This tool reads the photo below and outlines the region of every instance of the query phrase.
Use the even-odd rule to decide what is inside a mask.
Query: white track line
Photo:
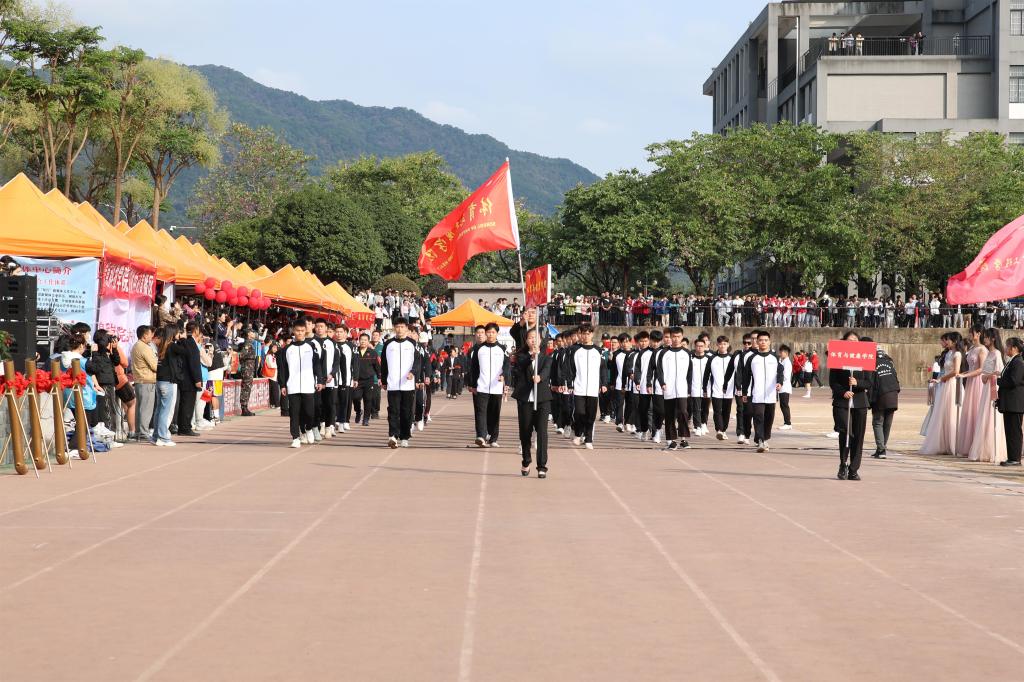
[[[488,473],[489,451],[485,450],[483,463],[474,536],[474,542],[467,588],[467,597],[464,618],[462,643],[460,651],[459,668],[459,682],[468,682],[471,678],[475,636],[475,624],[477,609],[480,567],[481,563],[483,523],[484,519]]]
[[[699,473],[762,508],[770,512],[839,552],[856,561],[878,575],[907,590],[947,613],[1014,650],[1020,654],[1024,654],[1024,646],[973,620],[951,606],[890,574],[875,564],[840,545],[771,506],[758,500],[745,492],[692,465],[676,455],[677,460],[690,469]]]
[[[295,450],[293,453],[264,467],[218,487],[147,520],[139,523],[102,540],[86,547],[66,557],[38,570],[23,578],[0,589],[0,594],[11,591],[76,559],[162,519],[170,516],[214,495],[289,461],[304,450]]]
[[[678,564],[665,547],[630,507],[614,490],[597,471],[582,455],[578,449],[573,447],[574,452],[615,501],[643,533],[676,574],[697,598],[723,631],[729,636],[766,680],[773,682],[780,682],[780,679],[740,633],[735,628],[690,575]]]
[[[148,680],[161,671],[167,663],[198,637],[237,601],[243,597],[284,558],[319,526],[353,493],[380,470],[394,455],[396,451],[392,451],[363,477],[352,486],[339,498],[268,561],[242,585],[226,599],[208,616],[170,648],[137,678],[137,680]]]

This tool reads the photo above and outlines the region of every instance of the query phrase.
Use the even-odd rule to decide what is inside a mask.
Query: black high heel
[[[528,477],[530,473],[530,469],[531,468],[527,467],[525,468],[521,468],[521,475],[524,477]]]

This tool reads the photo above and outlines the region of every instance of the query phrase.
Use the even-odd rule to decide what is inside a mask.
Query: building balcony
[[[956,36],[916,40],[909,36],[875,37],[867,37],[853,43],[832,40],[825,38],[812,40],[809,49],[800,58],[801,72],[808,70],[822,57],[862,58],[867,57],[904,57],[911,58],[930,55],[975,58],[991,58],[991,36],[983,36]],[[780,75],[780,91],[789,83],[782,84],[783,79]]]

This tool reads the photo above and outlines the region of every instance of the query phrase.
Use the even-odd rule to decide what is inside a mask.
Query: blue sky
[[[572,159],[599,173],[644,165],[644,146],[650,142],[687,136],[694,130],[707,131],[710,125],[710,99],[700,93],[705,78],[764,5],[764,0],[723,0],[716,2],[633,0],[467,2],[460,0],[280,1],[248,0],[73,0],[69,3],[81,23],[103,26],[107,39],[189,64],[218,64],[232,67],[265,84],[300,93],[313,99],[347,99],[363,105],[405,106],[473,133],[488,133],[517,149]]]

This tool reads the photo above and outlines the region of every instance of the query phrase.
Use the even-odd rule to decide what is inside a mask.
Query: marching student
[[[499,330],[498,325],[492,322],[485,326],[485,342],[475,347],[470,363],[469,378],[470,391],[474,397],[476,436],[476,446],[481,447],[499,447],[498,439],[502,399],[505,391],[505,377],[509,375],[509,359],[504,347],[497,342]]]
[[[771,338],[770,332],[763,330],[756,332],[757,350],[749,355],[743,370],[743,400],[745,404],[745,410],[750,409],[754,432],[754,442],[759,453],[768,452],[778,392],[781,388],[783,377],[783,367],[777,355],[770,350]]]
[[[704,379],[706,372],[710,365],[711,356],[706,353],[707,345],[706,335],[701,334],[694,343],[694,351],[690,359],[692,370],[689,391],[690,413],[694,429],[693,434],[699,436],[708,434],[707,422],[711,404],[710,395],[707,391]]]
[[[531,442],[536,432],[536,461],[538,478],[546,478],[548,469],[548,432],[547,419],[552,401],[552,393],[550,387],[550,376],[553,363],[552,358],[539,350],[540,338],[536,327],[532,327],[526,332],[525,347],[517,350],[515,367],[513,373],[513,398],[517,401],[519,432],[522,455],[521,475],[529,476],[531,463]]]
[[[559,414],[561,421],[556,424],[559,428],[557,432],[564,434],[567,439],[573,437],[574,411],[574,402],[572,392],[572,386],[569,377],[571,357],[578,340],[578,330],[571,330],[564,333],[564,348],[558,359],[557,373],[558,379],[558,387],[555,399],[560,403]]]
[[[368,427],[372,409],[371,405],[373,389],[380,381],[380,363],[379,358],[374,349],[370,347],[370,336],[363,332],[359,337],[359,346],[353,359],[354,375],[354,386],[352,394],[352,400],[355,411],[356,422]]]
[[[625,431],[624,417],[628,379],[626,374],[627,370],[626,360],[630,356],[631,340],[628,334],[622,332],[617,339],[619,348],[612,356],[612,363],[614,367],[614,379],[612,384],[614,388],[613,407],[614,420],[616,425],[616,430],[621,433]]]
[[[381,354],[382,383],[386,386],[388,402],[388,424],[389,432],[388,447],[393,449],[400,446],[407,449],[411,435],[416,386],[416,379],[421,371],[421,357],[417,352],[413,341],[408,336],[408,325],[403,317],[395,317],[393,324],[395,336],[384,343]]]
[[[607,334],[603,334],[602,339],[607,341],[608,347],[602,351],[602,356],[605,360],[607,366],[609,382],[609,390],[600,396],[602,407],[602,422],[611,423],[617,412],[617,393],[614,389],[617,379],[618,368],[615,359],[620,350],[620,342],[618,337],[611,337]]]
[[[594,330],[592,325],[584,323],[579,328],[580,343],[574,347],[568,362],[568,383],[571,387],[574,398],[574,445],[584,445],[586,449],[593,449],[593,434],[598,412],[600,396],[608,392],[608,376],[607,363],[601,351],[593,345]]]
[[[311,444],[316,442],[315,435],[316,418],[314,396],[323,388],[326,378],[320,355],[316,351],[318,345],[314,340],[306,338],[307,326],[305,320],[300,318],[293,323],[293,342],[283,351],[283,360],[279,365],[279,371],[282,397],[289,401],[289,420],[292,439],[291,448],[298,448],[304,443]]]
[[[645,338],[649,338],[646,332],[640,332],[633,336],[631,346],[623,362],[623,371],[624,375],[623,384],[624,389],[623,430],[628,433],[636,433],[635,418],[637,410],[638,391],[635,381],[635,372],[636,360],[641,349],[640,344],[641,335]]]
[[[467,370],[467,383],[471,393],[473,393],[472,384],[468,382],[468,372],[477,350],[486,340],[486,332],[485,325],[477,325],[474,329],[474,342],[466,353],[465,365]],[[479,423],[481,416],[478,412],[479,408],[477,402],[474,396],[473,406],[474,418],[474,424]]]
[[[744,374],[747,361],[754,355],[753,344],[754,340],[752,333],[742,335],[742,347],[734,353],[734,369],[733,373],[736,399],[736,428],[737,442],[744,445],[751,438],[752,424],[752,411],[743,399],[743,388],[745,384]]]
[[[729,352],[729,339],[720,335],[717,339],[717,353],[711,357],[705,371],[703,389],[711,398],[717,440],[728,440],[727,431],[735,388],[734,383],[735,362],[733,356]]]
[[[462,357],[457,347],[452,347],[448,352],[448,357],[445,359],[443,372],[446,372],[447,378],[447,399],[454,399],[461,394],[462,386]]]
[[[867,421],[867,413],[872,392],[873,372],[829,369],[829,384],[832,391],[833,420],[839,434],[840,466],[836,477],[840,480],[861,480],[858,473],[861,460]],[[843,340],[857,341],[861,339],[853,332],[848,332],[843,336]],[[871,341],[869,337],[864,337],[863,341]]]
[[[654,380],[661,391],[661,396],[665,418],[665,427],[668,444],[666,449],[670,450],[691,448],[687,440],[690,435],[688,415],[690,402],[690,391],[693,381],[694,367],[690,353],[682,346],[683,334],[681,327],[672,327],[667,330],[669,342],[657,355],[655,362]]]
[[[354,388],[358,385],[357,378],[356,355],[349,341],[349,329],[345,324],[340,324],[335,328],[334,339],[338,354],[338,372],[336,384],[337,410],[336,419],[338,424],[336,429],[337,433],[351,430],[350,420],[353,404],[353,398]],[[357,422],[359,421],[357,412]]]
[[[651,395],[652,427],[652,442],[661,444],[662,439],[665,417],[665,404],[662,386],[655,379],[655,372],[660,356],[669,349],[665,333],[659,330],[654,330],[651,335],[651,346],[654,350],[645,378]],[[682,338],[682,347],[688,350],[687,339]]]
[[[436,370],[436,357],[427,346],[427,336],[416,330],[410,335],[417,344],[417,350],[421,359],[421,372],[417,380],[417,386],[414,421],[417,430],[423,431],[427,422],[431,420],[429,416],[432,399],[433,376]]]
[[[314,331],[314,340],[318,348],[325,375],[324,387],[320,392],[317,415],[318,429],[318,435],[329,438],[334,436],[337,411],[337,379],[339,375],[340,357],[337,346],[331,336],[334,330],[323,318],[316,320]]]
[[[784,419],[784,423],[779,430],[792,430],[791,414],[790,407],[790,399],[792,392],[793,365],[790,356],[790,348],[786,345],[780,345],[778,355],[783,368],[783,380],[779,389],[778,400],[780,409]]]
[[[560,333],[555,336],[555,349],[550,356],[552,363],[549,382],[552,388],[553,396],[551,407],[552,419],[556,427],[556,432],[560,435],[564,433],[564,429],[562,421],[562,408],[560,390],[563,385],[561,362],[565,347],[565,337],[563,333]]]
[[[633,363],[633,378],[635,398],[635,404],[633,416],[633,431],[636,435],[637,439],[642,441],[647,439],[650,428],[651,392],[646,377],[654,351],[650,344],[650,334],[645,331],[638,333],[638,348]]]

